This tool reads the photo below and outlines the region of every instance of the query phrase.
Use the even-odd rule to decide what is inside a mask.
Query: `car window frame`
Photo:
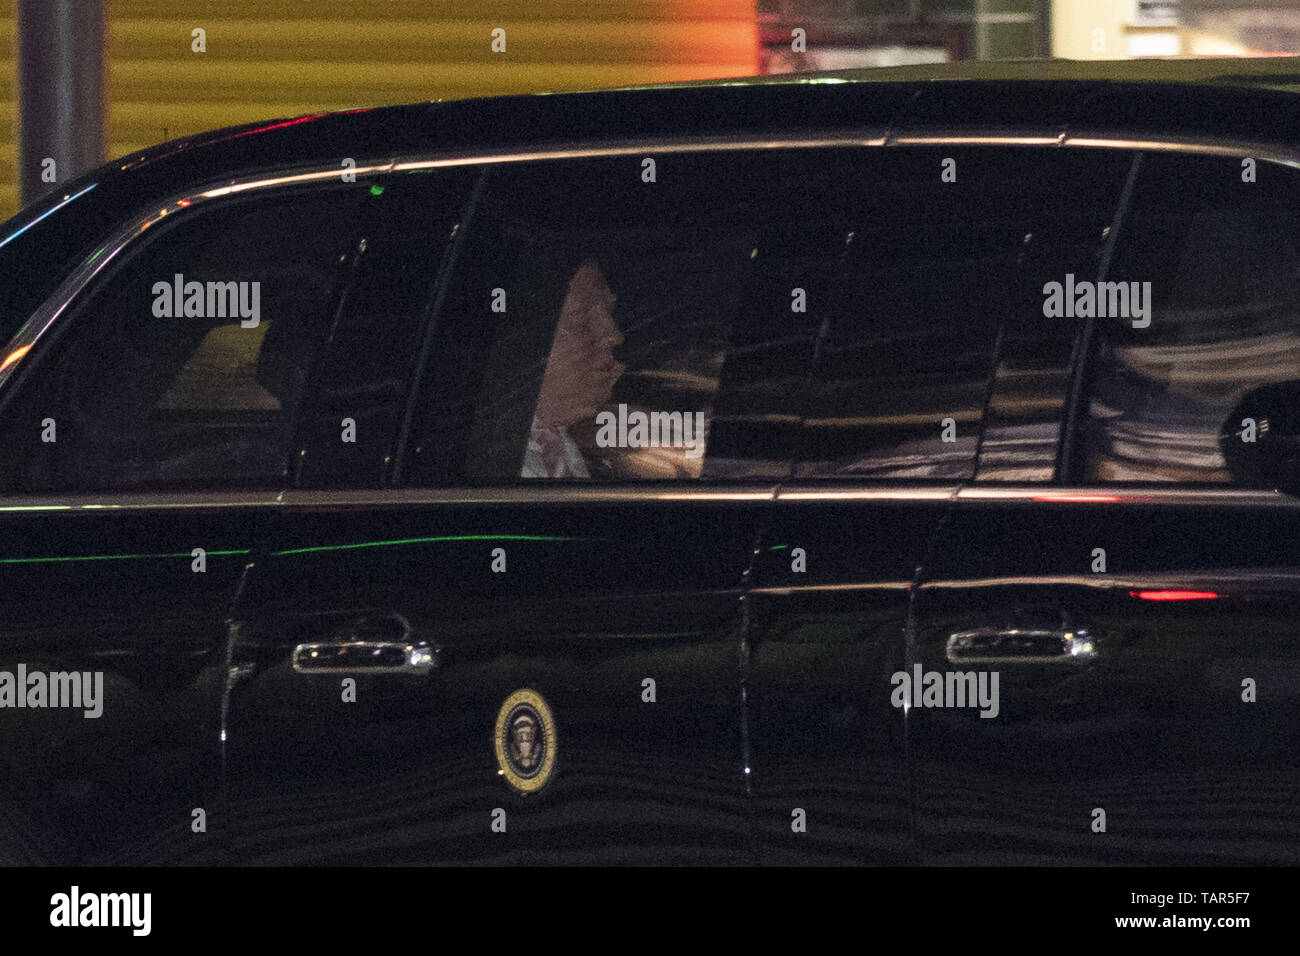
[[[407,440],[417,403],[417,394],[424,375],[429,351],[436,338],[437,321],[469,223],[473,218],[486,178],[486,169],[475,169],[470,177],[468,188],[460,197],[455,226],[451,236],[435,241],[432,222],[426,223],[424,236],[428,240],[441,242],[441,251],[426,293],[414,318],[417,357],[411,369],[409,386],[399,412],[397,426],[391,437],[390,453],[382,467],[382,475],[377,487],[341,484],[330,488],[303,482],[301,469],[295,465],[291,470],[290,487],[295,490],[327,493],[335,491],[384,490],[399,487]],[[335,313],[331,322],[330,342],[326,343],[316,361],[322,360],[329,350],[340,319],[351,306],[352,298],[365,284],[366,257],[374,254],[369,247],[369,236],[362,236],[355,250],[348,278],[335,303]],[[306,379],[302,404],[304,408],[318,401],[321,384],[317,369],[313,367]],[[372,174],[378,187],[396,183],[401,175],[417,175],[424,170],[396,169],[391,167]],[[294,428],[295,441],[306,451],[300,421]],[[442,164],[459,168],[466,164]]]
[[[0,422],[4,421],[14,403],[48,368],[58,343],[78,328],[84,307],[129,266],[172,231],[201,216],[244,206],[254,210],[258,203],[307,195],[335,184],[352,184],[352,180],[340,180],[340,171],[313,164],[308,168],[264,170],[235,179],[227,176],[190,187],[160,204],[152,203],[126,219],[57,288],[55,292],[24,322],[3,353],[6,364],[0,368]],[[142,494],[182,495],[194,493],[183,489],[134,491],[119,489],[97,492],[78,489],[71,494],[97,497]],[[391,161],[366,163],[348,171],[369,180],[391,167]],[[237,484],[198,493],[261,493],[267,489]],[[356,275],[350,271],[335,291],[335,306],[349,294]],[[41,497],[46,493],[9,489],[4,496]],[[293,487],[292,469],[284,490]],[[150,228],[163,223],[168,228],[151,232]]]
[[[1149,480],[1132,480],[1090,483],[1083,478],[1087,467],[1087,431],[1090,420],[1090,396],[1100,361],[1102,337],[1097,330],[1099,318],[1095,315],[1080,321],[1074,356],[1071,365],[1068,398],[1060,426],[1057,463],[1051,485],[1066,488],[1083,489],[1101,496],[1120,493],[1125,489],[1140,489],[1171,498],[1208,495],[1217,500],[1225,495],[1254,498],[1261,496],[1269,499],[1293,497],[1275,489],[1246,488],[1227,483]],[[1148,137],[1132,144],[1136,149],[1135,162],[1129,173],[1111,231],[1098,281],[1105,281],[1122,228],[1132,207],[1133,195],[1147,159],[1153,153],[1217,157],[1227,160],[1253,159],[1259,162],[1283,166],[1300,175],[1300,149],[1223,138],[1177,137],[1161,140]],[[1089,144],[1102,148],[1125,148],[1112,138],[1099,133],[1091,135]]]
[[[928,129],[921,131],[876,124],[849,130],[832,130],[785,137],[706,136],[678,138],[595,140],[580,144],[558,144],[517,149],[410,154],[394,160],[394,169],[430,169],[448,165],[472,164],[480,167],[484,182],[496,167],[510,163],[706,152],[733,152],[782,148],[803,149],[858,147],[873,148],[944,146],[1032,147],[1050,149],[1117,150],[1134,153],[1134,162],[1116,205],[1117,221],[1131,199],[1131,182],[1146,151],[1177,151],[1239,157],[1245,149],[1256,159],[1300,167],[1300,149],[1277,144],[1215,137],[1159,136],[1150,133],[1091,127],[1068,130],[1045,127]],[[412,484],[402,480],[409,464],[409,422],[404,421],[395,469],[394,487],[431,490],[538,487],[590,489],[708,488],[773,484],[780,486],[929,487],[1018,484],[1038,487],[1070,484],[1065,467],[1070,431],[1075,425],[1078,381],[1091,365],[1091,353],[1077,345],[1071,361],[1057,439],[1058,453],[1051,477],[1031,482],[998,482],[979,478],[988,403],[994,394],[996,375],[988,383],[971,478],[893,479],[846,476],[770,479],[691,479],[621,482],[555,479],[489,484]],[[422,354],[409,415],[424,397],[427,354]],[[435,337],[442,322],[440,292],[438,305],[432,312],[429,333]],[[453,254],[440,283],[449,283],[455,277],[458,254]],[[1108,249],[1113,248],[1116,236],[1108,236]],[[1079,346],[1092,346],[1091,338]]]
[[[895,146],[951,144],[1086,149],[1121,149],[1148,152],[1179,151],[1236,158],[1245,157],[1300,168],[1300,148],[1272,142],[1199,135],[1162,135],[1106,128],[1061,129],[1047,126],[1004,128],[896,129],[887,124],[865,124],[857,127],[775,137],[770,135],[633,138],[589,141],[578,145],[560,142],[508,149],[421,150],[386,159],[361,161],[350,174],[367,179],[398,171],[469,165],[480,167],[485,176],[495,165],[544,159],[594,158],[687,152],[852,146],[888,148]],[[163,203],[149,203],[101,241],[96,252],[87,257],[26,320],[0,354],[0,418],[5,414],[14,396],[40,363],[28,360],[56,324],[103,270],[155,223],[171,212],[244,192],[333,179],[341,174],[334,165],[311,161],[291,167],[264,167],[225,175],[175,193]],[[1077,448],[1081,396],[1086,393],[1086,377],[1093,361],[1093,339],[1071,361],[1069,393],[1060,428],[1062,452],[1050,481],[1026,483],[1033,487],[1074,485],[1071,456],[1065,447]],[[409,487],[400,483],[409,455],[407,420],[423,395],[425,354],[421,356],[416,387],[411,390],[392,472],[394,489]],[[833,479],[830,484],[849,487],[953,486],[950,480],[921,481],[847,477]],[[426,336],[437,334],[443,286],[454,273],[456,254],[448,254],[426,325]],[[644,483],[615,484],[599,483],[573,489],[581,493],[635,492],[646,487]],[[687,484],[704,494],[739,482],[693,479]],[[457,485],[421,486],[412,489],[456,491]],[[959,483],[963,486],[986,484],[977,478]],[[532,487],[559,487],[550,481]]]

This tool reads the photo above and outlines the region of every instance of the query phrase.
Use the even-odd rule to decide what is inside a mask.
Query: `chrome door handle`
[[[336,632],[332,639],[321,642],[300,643],[294,648],[291,658],[293,670],[300,673],[425,674],[439,665],[438,648],[415,637],[408,621],[399,614],[362,616]]]
[[[292,666],[295,672],[317,674],[337,673],[388,674],[426,674],[437,666],[437,650],[426,643],[405,643],[363,640],[333,642],[305,643],[295,646],[292,657]]]
[[[946,647],[947,661],[954,663],[1084,663],[1096,658],[1096,648],[1088,632],[1080,629],[1061,629],[981,628],[975,630],[953,633],[948,639]]]

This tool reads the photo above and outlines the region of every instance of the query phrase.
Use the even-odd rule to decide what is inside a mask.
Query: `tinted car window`
[[[35,491],[263,486],[284,482],[292,443],[294,416],[315,348],[328,329],[367,187],[358,185],[277,198],[264,197],[194,212],[161,224],[125,252],[125,257],[54,326],[55,337],[34,358],[5,414],[6,487]]]
[[[439,325],[412,454],[411,480],[419,482],[523,481],[537,479],[644,480],[782,476],[789,470],[791,416],[811,355],[813,336],[806,315],[782,321],[773,302],[763,300],[763,278],[777,275],[782,263],[767,254],[784,188],[809,161],[789,154],[744,165],[733,155],[655,156],[654,182],[643,179],[643,156],[494,167],[474,215]],[[789,290],[780,293],[788,315]]]
[[[822,301],[827,321],[806,407],[798,476],[858,476],[882,479],[953,479],[973,476],[1002,335],[1042,334],[1042,279],[1080,262],[1094,267],[1127,164],[1127,157],[1038,148],[966,147],[875,149],[862,169],[861,195],[836,203],[827,195],[815,208],[833,211],[823,229],[844,232],[847,246],[839,261],[826,260],[809,293]],[[999,393],[995,455],[1021,455],[1039,425],[1039,418],[1009,420],[1011,396]]]
[[[440,324],[414,455],[419,480],[447,482],[559,478],[616,480],[862,477],[880,479],[971,478],[1004,324],[1042,325],[1041,277],[1096,265],[1130,156],[1026,148],[903,148],[746,151],[655,156],[654,181],[643,178],[645,156],[494,167],[474,220]],[[1055,452],[1055,421],[1028,423],[1046,435],[1048,471]],[[557,412],[553,403],[565,390],[577,407]],[[1003,435],[1011,454],[1026,435]]]
[[[1032,193],[1022,250],[1017,259],[992,390],[987,407],[976,478],[982,481],[1050,482],[1055,474],[1062,430],[1082,324],[1081,320],[1044,315],[1044,287],[1068,281],[1067,276],[1096,280],[1114,224],[1122,191],[1137,155],[1132,151],[1112,149],[1043,149],[1024,170],[1025,189]]]
[[[443,259],[469,199],[476,170],[456,168],[407,173],[372,180],[353,258],[355,277],[331,324],[299,416],[296,484],[303,487],[377,487],[387,482]]]
[[[1241,446],[1242,402],[1300,382],[1300,176],[1289,167],[1259,161],[1253,182],[1244,181],[1242,159],[1149,154],[1144,157],[1130,209],[1125,215],[1111,279],[1128,284],[1131,300],[1140,296],[1144,314],[1099,317],[1087,405],[1085,479],[1095,481],[1147,481],[1236,484],[1230,455]],[[1294,396],[1273,411],[1296,412]]]

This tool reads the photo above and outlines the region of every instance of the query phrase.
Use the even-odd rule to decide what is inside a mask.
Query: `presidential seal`
[[[495,726],[494,743],[499,772],[516,792],[526,795],[540,791],[550,779],[556,761],[556,738],[554,722],[550,709],[539,693],[529,689],[521,689],[510,695],[500,709]]]

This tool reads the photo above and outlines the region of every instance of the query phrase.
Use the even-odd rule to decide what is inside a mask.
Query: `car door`
[[[411,198],[409,214],[393,209],[402,239],[369,241],[354,300],[412,281],[406,308],[433,312],[428,341],[394,346],[394,358],[417,357],[421,384],[407,422],[389,420],[366,481],[330,478],[286,496],[237,608],[230,711],[230,786],[237,858],[257,863],[751,862],[742,741],[742,597],[758,529],[779,468],[751,447],[750,436],[782,425],[744,414],[746,391],[763,391],[764,362],[732,364],[753,245],[739,187],[719,188],[739,161],[724,153],[665,157],[660,189],[644,190],[637,163],[624,156],[485,165],[459,202]],[[307,458],[339,454],[339,415],[357,404],[329,399],[332,418]],[[400,175],[385,190],[406,189]]]
[[[274,201],[205,202],[196,196],[154,210],[96,253],[87,285],[59,292],[59,319],[43,331],[0,397],[4,448],[0,526],[0,720],[5,723],[0,852],[5,862],[73,865],[210,863],[222,860],[221,709],[226,670],[226,620],[261,523],[288,475],[290,427],[298,395],[291,373],[314,321],[329,317],[346,236],[345,203],[311,192]],[[40,312],[27,327],[38,327],[49,315]]]
[[[1152,151],[1134,167],[1130,201],[1116,218],[1101,271],[1088,275],[1117,285],[1075,290],[1075,316],[1060,316],[1087,349],[1087,366],[1075,365],[1070,409],[1055,483],[1039,468],[1036,481],[964,488],[917,597],[915,652],[923,671],[999,676],[996,715],[942,707],[921,709],[914,724],[918,837],[929,862],[1294,865],[1298,855],[1296,658],[1293,626],[1297,604],[1296,500],[1294,463],[1285,450],[1294,432],[1300,225],[1294,168],[1246,156]],[[1017,455],[1004,441],[1005,468]]]
[[[853,200],[821,203],[822,217],[799,220],[790,233],[839,238],[819,253],[807,236],[796,243],[811,254],[785,282],[808,289],[816,356],[798,408],[797,466],[779,491],[775,517],[761,544],[751,594],[747,688],[757,829],[764,861],[779,863],[904,863],[916,860],[912,814],[923,787],[944,784],[916,776],[908,742],[917,714],[903,681],[913,663],[909,639],[912,600],[959,489],[974,477],[980,443],[1021,441],[998,431],[1009,408],[1023,417],[1032,435],[1042,411],[1008,396],[990,404],[995,378],[1022,385],[1010,316],[1036,303],[1022,291],[1042,259],[1084,235],[1097,250],[1108,218],[1052,220],[1059,194],[1117,196],[1127,166],[1111,162],[1091,192],[1080,190],[1078,156],[997,142],[984,145],[944,144],[861,150],[833,191]]]

